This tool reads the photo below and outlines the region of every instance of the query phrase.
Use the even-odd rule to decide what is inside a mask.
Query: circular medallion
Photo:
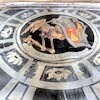
[[[100,39],[99,41],[100,33],[100,26],[95,24],[97,20],[98,22],[99,17],[93,13],[84,11],[68,9],[62,8],[62,12],[54,9],[52,11],[38,10],[40,9],[34,10],[33,8],[31,9],[25,10],[25,9],[13,15],[8,15],[10,16],[6,22],[1,26],[0,43],[2,43],[0,47],[0,53],[1,69],[3,70],[9,75],[20,82],[21,82],[30,86],[47,89],[59,90],[76,89],[88,86],[100,81],[100,47]]]
[[[24,23],[18,30],[17,35],[17,39],[18,45],[23,52],[33,58],[36,59],[49,62],[73,61],[83,58],[91,53],[97,44],[95,40],[97,37],[96,38],[96,33],[94,34],[95,31],[94,30],[90,25],[82,20],[83,19],[73,17],[68,15],[61,14],[56,14],[50,13],[52,14],[49,14],[38,16],[35,18],[33,18]]]

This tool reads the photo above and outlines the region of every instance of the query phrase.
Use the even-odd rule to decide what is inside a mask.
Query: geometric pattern
[[[100,38],[99,40],[100,34],[100,8],[94,9],[84,7],[83,6],[84,10],[78,8],[82,6],[80,4],[79,6],[75,8],[69,5],[56,5],[44,4],[38,5],[40,4],[33,4],[33,6],[27,7],[28,6],[23,7],[19,7],[0,8],[0,62],[0,100],[64,100],[100,100]],[[66,54],[51,56],[46,55],[47,58],[52,57],[51,62],[50,61],[46,61],[46,59],[42,53],[37,53],[37,55],[41,59],[37,59],[27,54],[21,46],[20,41],[19,43],[20,38],[18,34],[19,30],[23,25],[25,23],[35,18],[37,18],[37,16],[42,16],[48,14],[62,14],[77,18],[85,23],[90,27],[94,34],[94,42],[92,47],[92,51],[91,51],[84,57],[78,60],[72,60],[74,59],[61,61],[60,60]],[[59,56],[59,61],[60,62],[53,62],[53,60],[57,58],[57,60]],[[84,51],[82,55],[86,55],[84,53]]]

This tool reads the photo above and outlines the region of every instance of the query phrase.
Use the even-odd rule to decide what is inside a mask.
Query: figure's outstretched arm
[[[22,35],[26,33],[30,30],[30,31],[35,32],[36,30],[37,29],[38,29],[40,25],[44,24],[46,21],[46,19],[41,19],[43,20],[38,20],[31,23],[21,34]]]

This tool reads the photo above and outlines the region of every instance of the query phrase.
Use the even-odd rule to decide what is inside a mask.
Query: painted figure
[[[52,54],[56,53],[55,52],[55,49],[53,40],[56,39],[60,40],[64,40],[66,39],[72,46],[76,48],[79,47],[83,46],[87,47],[91,47],[88,42],[86,38],[87,38],[87,34],[84,31],[84,25],[81,23],[80,23],[76,20],[75,19],[69,20],[70,23],[68,23],[67,19],[62,19],[64,18],[60,19],[59,18],[57,19],[53,19],[49,21],[46,21],[46,19],[37,20],[32,22],[21,34],[22,35],[30,31],[31,32],[33,33],[37,31],[38,29],[41,33],[42,44],[41,44],[36,40],[33,39],[31,35],[30,35],[24,39],[24,43],[25,42],[29,45],[34,45],[38,46],[41,50],[42,51],[47,51]],[[51,48],[47,48],[45,45],[45,38],[48,38],[49,39],[51,44]],[[51,23],[55,25],[53,25],[49,24]],[[69,24],[71,23],[71,25]]]

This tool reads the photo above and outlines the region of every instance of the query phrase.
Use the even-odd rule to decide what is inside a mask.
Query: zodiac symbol
[[[52,79],[53,78],[57,80],[58,81],[62,79],[63,77],[63,79],[67,79],[68,78],[70,74],[71,74],[73,73],[69,70],[62,68],[53,68],[48,70],[47,69],[46,74],[48,74],[48,78],[46,79]]]
[[[21,14],[21,18],[26,18],[32,15],[34,13],[32,12],[25,12],[25,14],[24,12],[22,16]]]
[[[10,51],[12,52],[7,53],[8,62],[13,64],[16,65],[21,65],[22,63],[23,62],[21,57],[15,52]]]
[[[1,32],[1,36],[4,38],[7,38],[12,34],[13,30],[13,28],[11,27],[7,27],[9,28],[3,28],[5,29]]]
[[[84,12],[79,12],[79,15],[84,16],[86,18],[91,18],[91,15],[88,14]]]

